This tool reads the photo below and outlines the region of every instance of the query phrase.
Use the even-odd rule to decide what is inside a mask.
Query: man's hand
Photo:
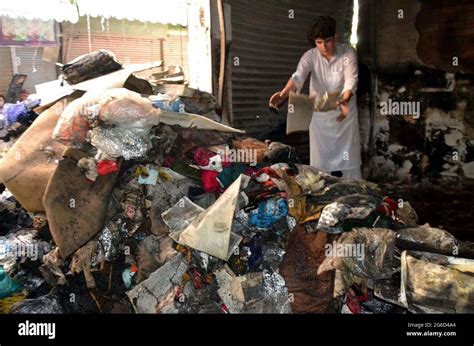
[[[340,108],[341,113],[340,114],[336,119],[337,122],[342,122],[349,114],[349,102],[352,96],[352,90],[348,90],[343,93],[342,97],[337,103],[337,104]]]
[[[279,109],[280,106],[285,100],[288,96],[288,94],[282,91],[280,91],[272,95],[269,101],[269,106],[270,108]]]
[[[337,122],[342,122],[349,114],[349,108],[348,101],[343,99],[342,100],[337,102],[337,104],[340,108],[341,113],[340,114],[336,119]]]

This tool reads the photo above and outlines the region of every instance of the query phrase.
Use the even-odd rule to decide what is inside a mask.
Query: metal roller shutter
[[[112,51],[122,63],[143,63],[160,60],[162,57],[159,39],[155,39],[136,37],[127,37],[111,35],[103,35],[93,34],[91,37],[91,45],[92,51],[100,49],[104,49]],[[65,32],[64,39],[64,62],[68,62],[81,55],[89,53],[89,40],[87,34],[82,34],[70,35]]]
[[[10,82],[13,76],[13,72],[11,60],[11,55],[9,47],[0,47],[0,94],[6,95],[8,88]]]
[[[163,60],[165,66],[176,65],[182,65],[186,76],[188,76],[189,69],[188,64],[188,39],[187,35],[170,35],[165,39],[154,39],[139,37],[128,37],[109,35],[101,35],[93,33],[91,37],[91,45],[92,51],[100,49],[104,49],[112,51],[122,63],[145,63],[159,60]],[[68,62],[81,55],[89,53],[89,37],[85,34],[74,34],[64,33],[64,62]]]
[[[169,35],[163,43],[164,49],[164,61],[165,67],[174,65],[178,65],[182,66],[185,74],[185,78],[188,79],[189,77],[188,51],[188,35]]]
[[[36,85],[57,79],[56,69],[56,65],[51,62],[42,61],[43,47],[15,47],[15,54],[20,60],[20,64],[18,67],[18,73],[22,73],[28,76],[23,87],[30,93],[36,93],[35,86]]]

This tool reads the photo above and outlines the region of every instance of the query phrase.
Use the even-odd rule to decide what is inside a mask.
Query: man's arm
[[[286,85],[282,90],[272,95],[269,101],[269,107],[278,109],[280,105],[289,95],[290,91],[297,91],[301,89],[306,79],[311,71],[312,66],[312,62],[311,51],[307,51],[301,58],[298,64],[296,72],[291,76]]]
[[[271,96],[270,100],[269,101],[269,106],[272,108],[278,109],[280,105],[289,95],[290,91],[295,91],[297,90],[297,86],[293,80],[294,79],[290,78],[287,83],[285,87],[279,92],[277,92]]]
[[[357,87],[358,77],[358,68],[357,55],[354,49],[351,46],[347,55],[343,58],[344,70],[344,82],[343,91],[340,99],[338,103],[340,107],[341,111],[341,115],[335,120],[339,122],[345,119],[349,114],[349,102],[352,97],[355,93]]]

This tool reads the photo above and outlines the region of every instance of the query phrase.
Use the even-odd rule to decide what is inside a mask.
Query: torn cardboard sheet
[[[314,110],[314,105],[316,96],[310,96],[303,94],[299,94],[294,92],[290,92],[288,104],[287,124],[286,133],[288,134],[299,131],[308,131]]]
[[[242,239],[242,237],[231,232],[233,218],[239,194],[242,179],[242,174],[217,200],[214,204],[195,218],[191,224],[182,231],[177,231],[170,234],[170,237],[179,243],[190,247],[226,261],[228,260]]]
[[[288,134],[299,131],[308,131],[312,118],[314,112],[324,112],[336,110],[338,106],[337,103],[340,93],[338,92],[327,92],[322,95],[314,94],[310,95],[300,94],[294,92],[290,92],[288,104],[287,125],[286,133]]]

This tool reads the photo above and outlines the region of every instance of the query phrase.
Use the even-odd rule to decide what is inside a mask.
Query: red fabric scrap
[[[195,163],[200,166],[205,166],[209,165],[209,159],[214,156],[216,155],[216,154],[203,147],[198,147],[194,152],[194,157],[193,155],[194,161]]]
[[[102,160],[98,162],[97,167],[97,171],[99,176],[107,175],[118,171],[118,166],[116,161],[106,160]]]
[[[206,192],[223,192],[223,190],[217,180],[217,176],[219,175],[219,172],[215,171],[207,170],[201,170],[201,179],[202,185],[203,187]]]
[[[394,216],[395,213],[398,208],[398,203],[392,199],[387,197],[385,197],[381,205],[377,208],[378,211],[383,213],[388,216]]]

